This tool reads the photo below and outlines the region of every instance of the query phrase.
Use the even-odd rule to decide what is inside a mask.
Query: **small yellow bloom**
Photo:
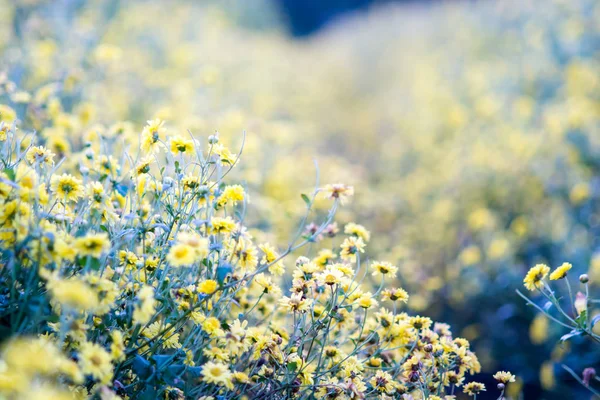
[[[185,153],[187,155],[193,155],[195,151],[194,143],[193,140],[189,139],[179,136],[175,136],[170,138],[171,150],[172,154],[181,154]]]
[[[233,381],[232,383],[233,375],[226,364],[219,363],[210,361],[202,366],[202,380],[208,383],[214,384],[219,386],[223,386],[229,389],[233,389]]]
[[[84,195],[83,185],[82,181],[68,174],[61,175],[56,175],[51,178],[51,188],[53,193],[61,200],[72,201],[76,201]]]
[[[372,275],[374,276],[378,276],[380,275],[384,277],[394,278],[396,276],[398,269],[397,267],[388,262],[384,262],[374,261],[371,265],[371,269],[373,270]]]
[[[203,281],[199,284],[198,285],[198,292],[201,293],[209,295],[215,293],[218,288],[218,283],[214,280],[209,280],[211,279]]]
[[[555,269],[550,275],[550,280],[559,280],[564,278],[567,276],[567,272],[573,267],[570,263],[565,262],[560,266]]]
[[[78,254],[82,256],[90,256],[95,258],[99,258],[102,254],[110,249],[110,241],[106,233],[97,233],[93,234],[89,234],[83,237],[76,238],[74,246]]]
[[[515,376],[511,373],[507,371],[497,371],[493,376],[493,378],[502,383],[506,384],[508,383],[515,382]]]
[[[354,223],[351,222],[346,225],[343,231],[347,234],[353,235],[358,237],[362,239],[367,243],[370,239],[370,233],[364,226]]]
[[[550,268],[544,264],[537,264],[529,270],[524,280],[524,285],[527,289],[532,291],[541,288],[543,285],[543,279],[549,274]]]
[[[176,266],[188,266],[193,264],[196,259],[194,249],[190,246],[186,244],[182,243],[177,243],[171,247],[167,256],[167,260],[171,265]]]
[[[322,190],[326,198],[332,199],[334,200],[339,199],[340,203],[344,204],[346,200],[354,195],[354,189],[352,186],[348,186],[344,184],[327,184]]]
[[[53,152],[42,146],[34,146],[36,147],[31,147],[28,151],[26,155],[27,160],[32,164],[46,165],[50,165],[54,164],[54,158],[55,154]]]
[[[471,396],[475,396],[481,392],[486,390],[485,386],[483,383],[475,382],[469,382],[464,386],[463,391],[466,394]]]
[[[59,279],[48,281],[48,287],[52,295],[53,300],[57,301],[61,305],[82,311],[87,311],[95,309],[99,305],[99,301],[97,292],[91,288],[88,284],[77,278],[71,278],[69,279]]]
[[[113,372],[113,368],[110,354],[98,344],[87,342],[81,344],[79,355],[79,362],[82,372],[87,375],[90,375],[101,383],[108,384],[112,378]]]

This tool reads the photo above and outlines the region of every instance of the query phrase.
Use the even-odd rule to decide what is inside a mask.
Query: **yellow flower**
[[[403,289],[399,288],[394,288],[396,289],[384,289],[382,292],[382,298],[384,299],[388,299],[392,301],[401,301],[405,303],[407,303],[409,298],[409,296],[407,292]]]
[[[110,249],[110,241],[106,233],[97,233],[95,234],[89,234],[83,237],[75,238],[74,246],[80,256],[90,256],[95,258],[99,258],[102,254]]]
[[[410,317],[409,321],[408,321],[410,325],[419,330],[424,329],[428,329],[431,327],[432,323],[431,319],[426,317],[416,316],[412,317]]]
[[[144,157],[139,161],[135,168],[135,172],[137,176],[138,175],[146,174],[150,173],[151,166],[155,161],[156,160],[152,157]]]
[[[151,339],[156,337],[160,335],[160,344],[166,349],[176,349],[181,348],[181,344],[179,342],[180,334],[175,332],[174,328],[170,325],[163,325],[160,321],[156,321],[151,324],[142,331],[142,335],[147,338]]]
[[[97,292],[91,288],[88,284],[77,278],[72,278],[68,279],[62,279],[50,280],[48,283],[48,287],[52,295],[53,299],[62,305],[71,308],[82,311],[87,311],[95,309],[99,305],[99,301]]]
[[[343,243],[340,246],[342,250],[340,254],[341,258],[350,260],[354,261],[358,253],[364,253],[365,244],[362,238],[350,237],[345,239]]]
[[[352,186],[348,186],[344,184],[327,184],[322,190],[326,198],[337,200],[335,199],[339,199],[340,203],[344,204],[346,200],[350,197],[354,195],[354,189]]]
[[[139,303],[135,306],[133,315],[133,319],[136,324],[145,324],[149,322],[155,312],[155,305],[154,288],[150,286],[143,286],[139,291],[137,296]]]
[[[316,278],[321,284],[326,285],[330,285],[330,286],[341,283],[344,276],[343,272],[334,266],[328,266],[323,272],[316,274]]]
[[[373,376],[369,382],[377,392],[385,392],[389,394],[393,392],[395,388],[394,382],[392,376],[385,372],[381,370],[377,370],[375,376]]]
[[[113,368],[110,354],[103,348],[97,344],[89,342],[85,342],[81,344],[79,352],[79,362],[82,372],[87,375],[91,375],[95,379],[104,384],[108,384],[112,378],[113,372]]]
[[[201,293],[209,295],[214,293],[218,288],[218,284],[216,281],[212,280],[209,279],[204,281],[199,284],[198,285],[198,292]]]
[[[475,396],[481,392],[486,390],[484,384],[477,382],[469,382],[464,386],[463,391],[466,395],[467,394],[471,396]]]
[[[117,330],[113,330],[110,335],[112,340],[111,347],[111,356],[114,360],[119,361],[125,359],[125,347],[121,331]]]
[[[388,262],[380,262],[376,261],[371,264],[371,269],[373,270],[372,275],[377,276],[381,275],[381,276],[393,278],[396,276],[398,269],[397,267]]]
[[[180,154],[184,153],[188,155],[193,155],[195,151],[194,142],[190,139],[186,139],[180,136],[175,136],[170,138],[171,150],[172,154]]]
[[[369,292],[362,294],[358,299],[357,303],[359,307],[366,309],[376,306],[378,304],[370,292]]]
[[[279,302],[280,306],[286,310],[294,312],[299,312],[303,313],[309,310],[312,303],[312,300],[304,298],[301,293],[293,293],[290,298],[285,296],[281,298]]]
[[[56,175],[51,178],[51,188],[53,193],[61,200],[72,201],[76,201],[84,195],[83,185],[82,181],[68,174],[64,174],[60,175]]]
[[[147,121],[147,124],[144,128],[142,132],[141,143],[141,147],[144,152],[155,151],[159,149],[161,137],[164,135],[165,129],[163,126],[164,121],[158,119]]]
[[[221,363],[209,361],[202,366],[202,380],[208,383],[213,384],[220,386],[223,386],[229,389],[233,389],[233,381],[232,383],[233,375],[227,365]]]
[[[209,240],[200,236],[200,235],[194,232],[182,232],[177,235],[177,242],[190,246],[193,249],[195,261],[197,262],[201,261],[208,256],[209,252]]]
[[[176,266],[187,266],[191,265],[195,262],[196,258],[194,249],[190,246],[186,244],[182,243],[177,243],[171,247],[168,254],[166,259],[171,265]]]
[[[541,288],[543,285],[543,279],[549,274],[550,268],[544,264],[537,264],[529,270],[524,280],[524,285],[527,289],[532,291]]]
[[[202,323],[202,329],[210,335],[210,336],[215,337],[221,336],[225,333],[224,332],[221,328],[221,323],[217,318],[213,317],[207,317]]]
[[[211,220],[211,233],[217,234],[220,233],[230,233],[236,228],[236,224],[234,220],[230,217],[224,217],[226,218],[218,217],[213,217]]]
[[[500,382],[505,384],[513,382],[515,382],[515,376],[509,372],[507,371],[497,371],[493,376],[493,378]]]
[[[244,200],[245,196],[244,188],[240,185],[230,185],[225,187],[217,202],[220,207],[228,203],[232,203],[234,205],[239,202]]]
[[[0,104],[0,122],[8,123],[12,123],[17,117],[17,114],[14,109],[13,109],[7,105],[3,104]]]
[[[36,164],[43,165],[41,164],[50,165],[54,164],[54,158],[55,154],[53,152],[42,146],[37,146],[35,147],[31,147],[28,151],[26,157],[28,161],[32,164]]]
[[[212,145],[212,152],[218,156],[220,161],[224,165],[232,165],[234,164],[236,159],[236,155],[230,152],[230,150],[226,147],[219,143]]]
[[[370,233],[364,226],[354,223],[351,222],[346,225],[343,231],[347,234],[353,235],[358,237],[362,239],[367,243],[370,239]]]
[[[567,276],[567,272],[573,267],[570,263],[565,262],[560,266],[555,269],[549,276],[550,280],[559,280],[564,278]]]

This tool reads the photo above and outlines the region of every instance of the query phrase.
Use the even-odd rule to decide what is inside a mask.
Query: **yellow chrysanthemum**
[[[544,264],[537,264],[529,270],[524,280],[524,285],[527,289],[532,291],[541,288],[543,285],[543,279],[549,274],[550,268]]]
[[[572,265],[570,263],[566,262],[560,266],[555,269],[549,276],[550,280],[559,280],[564,278],[567,276],[567,272],[572,269]]]

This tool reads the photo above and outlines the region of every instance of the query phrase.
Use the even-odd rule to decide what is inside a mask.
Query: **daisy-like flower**
[[[86,283],[80,279],[72,278],[70,279],[55,279],[49,280],[48,285],[53,300],[64,306],[81,311],[90,311],[95,309],[99,304],[98,294]]]
[[[409,296],[407,292],[403,289],[399,288],[394,288],[396,289],[384,289],[382,292],[382,298],[386,300],[388,299],[392,301],[400,301],[406,303],[408,302]]]
[[[424,329],[428,329],[430,328],[432,324],[432,320],[430,318],[418,316],[412,316],[414,317],[410,317],[409,321],[408,321],[411,326],[418,330]]]
[[[476,396],[483,391],[486,391],[485,386],[483,383],[475,382],[470,382],[464,386],[463,391],[466,394],[470,396]]]
[[[160,141],[164,135],[165,131],[164,125],[164,121],[158,119],[153,120],[149,120],[143,130],[141,140],[141,147],[144,152],[154,151],[158,150],[160,145]]]
[[[135,168],[135,171],[136,175],[148,174],[150,172],[151,164],[156,160],[152,157],[143,157],[138,163]]]
[[[317,281],[324,285],[328,285],[330,286],[341,283],[341,282],[344,277],[344,273],[334,265],[332,266],[328,266],[323,272],[316,274]]]
[[[283,296],[279,302],[280,306],[286,310],[294,312],[299,312],[303,313],[309,310],[313,300],[305,299],[301,293],[292,293],[291,297]]]
[[[210,231],[214,234],[223,233],[231,233],[236,227],[236,222],[229,216],[224,218],[220,217],[213,217],[211,220],[211,227]]]
[[[54,158],[55,154],[48,149],[42,146],[34,146],[36,147],[31,147],[28,151],[26,155],[26,159],[32,164],[46,165],[50,165],[54,164]]]
[[[228,203],[230,203],[234,205],[244,200],[245,195],[244,188],[240,185],[229,185],[224,188],[222,193],[218,200],[218,206],[222,206]]]
[[[81,343],[79,354],[79,364],[82,372],[87,375],[90,375],[97,380],[104,384],[110,383],[113,373],[113,367],[111,361],[111,355],[103,348],[98,344],[87,342]]]
[[[507,371],[497,371],[493,376],[493,378],[497,380],[498,382],[506,384],[508,383],[515,382],[515,376],[511,373]]]
[[[363,293],[357,300],[357,302],[358,306],[364,309],[368,309],[377,305],[378,303],[369,291],[368,293]]]
[[[81,237],[77,238],[74,243],[74,246],[77,252],[81,256],[90,256],[95,258],[99,258],[104,253],[110,249],[110,241],[106,233],[94,233]]]
[[[50,184],[52,192],[61,200],[72,201],[76,201],[84,195],[84,189],[82,181],[69,174],[63,174],[61,175],[54,175],[51,180],[51,184]]]
[[[166,259],[171,265],[176,266],[188,266],[193,264],[196,260],[196,256],[194,248],[187,244],[183,243],[177,243],[171,247],[168,254]]]
[[[367,243],[370,239],[370,232],[363,226],[362,225],[351,222],[346,225],[343,231],[347,234],[356,236],[362,239]]]
[[[350,237],[345,239],[343,243],[340,245],[341,249],[340,257],[343,259],[354,261],[358,253],[364,253],[365,243],[361,238],[354,237]]]
[[[193,155],[195,151],[194,143],[192,139],[187,139],[181,136],[175,136],[170,138],[171,150],[172,154],[180,154]]]
[[[215,280],[208,279],[198,284],[198,286],[197,291],[200,293],[209,295],[215,293],[218,288],[218,284]]]
[[[218,318],[212,317],[207,317],[202,323],[202,329],[212,337],[217,337],[221,336],[225,333],[224,332],[221,328],[221,323]]]
[[[202,366],[202,380],[208,383],[217,385],[218,386],[223,386],[229,389],[233,389],[233,381],[232,383],[233,375],[226,364],[221,363],[209,361]]]
[[[377,370],[375,377],[374,375],[369,382],[373,387],[377,391],[381,393],[384,392],[391,394],[395,388],[394,382],[392,376],[386,372],[381,370]]]
[[[524,280],[524,285],[528,290],[532,291],[541,288],[543,285],[543,279],[549,274],[550,268],[544,264],[537,264],[529,270]]]
[[[218,159],[220,160],[223,165],[233,165],[236,160],[236,154],[231,153],[229,149],[223,145],[219,143],[213,145],[212,152],[217,155]]]
[[[567,272],[572,269],[572,264],[565,262],[560,266],[555,269],[549,276],[550,280],[559,280],[564,278],[567,276]]]
[[[373,276],[377,276],[381,275],[381,276],[393,278],[396,276],[398,268],[390,263],[388,262],[384,262],[374,261],[371,266]]]
[[[335,200],[335,199],[339,199],[340,203],[344,204],[348,198],[354,196],[354,188],[351,186],[339,183],[341,184],[330,184],[326,185],[323,189],[321,189],[324,194],[327,198]]]

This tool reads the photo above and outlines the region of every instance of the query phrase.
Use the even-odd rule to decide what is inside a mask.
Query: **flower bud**
[[[586,274],[581,274],[579,278],[580,282],[584,284],[589,282],[589,276]]]
[[[500,389],[502,392],[505,388],[505,384],[503,383],[498,383],[497,387],[499,391]]]
[[[585,368],[582,374],[582,380],[585,386],[589,386],[590,381],[596,377],[596,372],[594,368],[588,367],[589,368]]]
[[[219,141],[218,132],[216,132],[215,135],[210,135],[208,139],[209,144],[217,144]]]

